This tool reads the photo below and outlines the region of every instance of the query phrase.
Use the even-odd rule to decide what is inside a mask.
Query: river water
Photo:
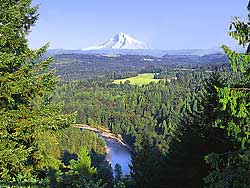
[[[119,163],[121,166],[123,175],[128,175],[130,174],[130,170],[129,166],[131,163],[131,154],[129,150],[125,147],[116,141],[111,139],[105,138],[104,139],[107,145],[108,149],[109,150],[107,155],[106,158],[111,164],[112,168],[114,169],[116,163]]]
[[[103,137],[102,137],[105,141],[108,148],[108,152],[106,156],[106,160],[109,161],[113,169],[113,171],[116,164],[116,163],[120,164],[122,170],[122,174],[125,176],[130,174],[130,170],[129,166],[131,163],[131,153],[128,148],[127,148],[115,140],[109,138]],[[81,128],[80,131],[85,130]],[[97,135],[100,136],[100,134]]]

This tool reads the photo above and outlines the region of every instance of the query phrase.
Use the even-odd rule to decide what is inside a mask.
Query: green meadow
[[[123,83],[127,81],[128,81],[133,85],[142,85],[149,84],[151,82],[158,82],[163,79],[154,79],[154,73],[147,73],[143,74],[139,74],[138,76],[134,77],[132,77],[124,79],[114,80],[113,83],[118,84]]]

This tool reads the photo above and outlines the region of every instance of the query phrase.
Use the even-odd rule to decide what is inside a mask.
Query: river
[[[108,149],[108,153],[106,157],[106,159],[110,162],[113,169],[114,169],[116,163],[119,163],[121,166],[123,175],[129,175],[130,173],[129,163],[130,165],[131,163],[131,154],[129,150],[127,148],[116,141],[111,139],[105,138],[104,139],[107,145]]]
[[[100,132],[94,128],[91,127],[87,125],[82,125],[80,128],[81,132],[83,130],[87,130],[95,132],[105,140],[108,150],[108,152],[106,156],[106,160],[109,161],[113,169],[113,171],[116,164],[116,163],[120,164],[122,170],[122,174],[125,176],[130,174],[130,170],[129,166],[131,163],[131,153],[129,149],[117,141],[117,140],[106,137],[105,134],[100,134]]]

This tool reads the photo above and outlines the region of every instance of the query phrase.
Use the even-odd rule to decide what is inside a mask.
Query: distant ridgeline
[[[51,67],[57,69],[57,74],[61,76],[63,80],[88,79],[102,76],[107,75],[112,78],[117,79],[125,78],[137,75],[139,73],[145,73],[160,72],[163,70],[167,70],[175,68],[179,68],[198,69],[208,70],[223,69],[227,68],[228,70],[229,64],[228,59],[225,55],[220,53],[201,56],[195,55],[166,55],[161,57],[157,57],[146,55],[111,55],[89,54],[82,54],[73,51],[72,53],[65,51],[71,54],[58,54],[56,53],[54,62]]]
[[[120,33],[110,40],[90,50],[68,51],[60,50],[43,55],[47,49],[48,44],[36,50],[30,49],[26,38],[38,18],[38,6],[32,7],[32,0],[1,0],[0,7],[0,153],[0,188],[16,187],[93,188],[197,188],[205,187],[214,188],[248,188],[250,183],[250,63],[250,0],[247,7],[249,18],[246,23],[235,17],[231,23],[229,35],[237,41],[247,52],[239,53],[226,46],[222,46],[229,59],[223,53],[211,53],[207,55],[198,50],[187,50],[168,52],[151,50],[143,43],[132,38],[124,33]],[[130,175],[123,177],[120,164],[115,164],[114,173],[106,157],[108,142],[93,132],[80,130],[75,123],[88,125],[89,129],[98,128],[111,133],[112,137],[122,141],[132,152]],[[51,68],[55,68],[62,79],[58,82]],[[114,48],[125,49],[116,54],[107,52]],[[55,59],[43,58],[55,54]],[[102,49],[97,55],[93,49]],[[132,51],[138,54],[125,55]]]

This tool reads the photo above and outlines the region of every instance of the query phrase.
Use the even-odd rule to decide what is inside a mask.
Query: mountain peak
[[[130,36],[128,34],[121,32],[120,31],[118,35],[121,36]]]
[[[116,35],[106,42],[98,46],[94,47],[92,47],[84,49],[85,50],[90,50],[107,49],[149,49],[146,45],[146,44],[133,38],[127,34],[122,32],[121,32],[117,34]]]

